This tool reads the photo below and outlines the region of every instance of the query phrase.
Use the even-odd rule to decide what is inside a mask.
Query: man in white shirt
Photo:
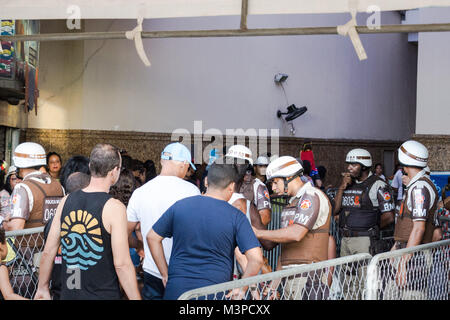
[[[161,165],[162,167],[160,175],[151,180],[136,190],[132,195],[129,202],[127,210],[128,222],[128,232],[130,236],[133,231],[140,222],[143,239],[146,239],[147,234],[151,229],[153,225],[169,207],[179,200],[200,194],[199,188],[183,179],[190,165],[195,171],[195,167],[191,161],[191,153],[182,143],[170,143],[164,150],[161,155]],[[161,275],[152,257],[147,241],[143,243],[145,255],[143,267],[144,271],[144,287],[142,293],[143,300],[161,300],[164,294],[164,287]],[[164,253],[168,264],[172,248],[172,238],[165,238],[163,242]],[[130,247],[136,247],[135,238],[129,237],[130,243]]]
[[[394,194],[397,194],[397,196],[396,200],[401,201],[403,198],[403,191],[402,180],[403,174],[402,167],[399,167],[399,168],[395,174],[392,183],[392,187],[394,190]]]
[[[395,214],[396,212],[395,221],[397,218],[398,212],[400,211],[400,207],[403,197],[403,183],[402,178],[404,177],[403,172],[403,167],[399,166],[397,171],[395,174],[391,185],[394,192],[394,198],[396,194],[397,195],[395,199]]]

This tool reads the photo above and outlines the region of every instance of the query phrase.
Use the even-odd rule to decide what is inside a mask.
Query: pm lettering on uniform
[[[311,217],[303,214],[299,214],[299,213],[295,215],[294,220],[295,222],[300,224],[305,225],[307,224],[310,218]]]
[[[417,217],[425,217],[426,215],[426,209],[413,209],[413,215]]]

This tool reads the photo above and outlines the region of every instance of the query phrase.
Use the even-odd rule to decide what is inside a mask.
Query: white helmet
[[[252,154],[251,150],[245,146],[241,145],[235,145],[230,147],[226,155],[224,156],[227,157],[241,159],[249,161],[250,164],[253,165]]]
[[[263,156],[259,156],[256,161],[255,164],[256,165],[266,166],[269,165],[269,161],[267,157]]]
[[[14,151],[13,158],[14,165],[18,168],[26,168],[38,166],[42,166],[46,165],[46,154],[44,148],[40,145],[36,143],[32,142],[27,142],[20,144],[16,147]]]
[[[7,173],[5,177],[5,183],[12,174],[17,174],[17,168],[14,166],[10,166],[8,169]]]
[[[278,158],[271,162],[267,168],[266,172],[266,176],[269,181],[275,178],[285,178],[294,176],[301,173],[303,169],[302,165],[293,157],[289,156],[283,156]]]
[[[350,151],[348,153],[346,157],[346,162],[349,163],[358,163],[366,167],[371,167],[372,165],[372,159],[371,155],[367,150],[358,148]]]
[[[427,148],[422,144],[414,140],[410,140],[403,143],[398,150],[398,158],[399,162],[405,166],[410,166],[424,168],[428,165],[427,164],[429,154]]]
[[[8,169],[7,175],[9,175],[13,173],[16,173],[17,169],[18,168],[14,166],[10,166]]]

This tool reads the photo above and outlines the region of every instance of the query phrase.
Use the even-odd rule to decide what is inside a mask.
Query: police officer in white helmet
[[[342,235],[345,239],[341,248],[341,256],[358,253],[369,253],[369,250],[372,233],[377,236],[380,229],[390,224],[394,221],[394,204],[391,189],[386,182],[371,172],[372,162],[372,158],[370,154],[367,150],[358,148],[350,151],[346,157],[347,168],[348,172],[344,173],[342,181],[335,198],[335,207],[334,214],[339,214],[339,223]],[[348,251],[356,251],[352,254]]]
[[[272,181],[272,189],[276,195],[286,195],[290,197],[289,203],[283,210],[281,214],[281,228],[277,230],[254,230],[258,239],[272,241],[276,243],[281,243],[281,255],[278,261],[277,270],[294,267],[299,265],[328,260],[328,250],[329,230],[331,218],[331,205],[326,195],[319,189],[315,187],[309,182],[302,182],[303,168],[295,158],[288,156],[282,156],[271,162],[267,169],[267,178]],[[311,280],[304,277],[297,277],[293,279],[288,279],[284,287],[284,298],[297,300],[303,298],[306,293],[311,298],[321,299],[321,290],[312,290],[311,286],[317,288],[321,283],[320,274],[317,279]],[[274,293],[280,282],[278,281],[271,284],[270,288]],[[269,298],[274,298],[274,294],[270,294]]]
[[[339,214],[339,230],[342,238],[340,255],[341,257],[361,253],[368,253],[372,255],[390,250],[385,241],[380,240],[380,230],[394,222],[394,212],[395,207],[393,199],[393,193],[389,185],[378,176],[371,172],[372,162],[371,154],[367,150],[358,148],[350,151],[346,156],[347,172],[343,174],[343,178],[335,197],[335,202],[334,215]],[[344,293],[357,298],[361,298],[362,291],[359,283],[345,283],[343,289]]]
[[[394,237],[395,243],[395,249],[399,249],[418,245],[422,243],[426,243],[431,242],[432,235],[434,227],[432,226],[433,215],[436,209],[439,196],[434,184],[430,179],[427,171],[428,151],[426,147],[417,141],[409,140],[402,144],[398,151],[398,157],[399,161],[403,166],[409,181],[407,185],[400,210],[398,214]]]
[[[242,185],[239,191],[241,193],[256,206],[261,217],[262,223],[266,226],[271,222],[271,205],[269,192],[265,184],[259,179],[252,176],[253,164],[252,153],[250,149],[242,145],[235,145],[230,147],[225,156],[225,162],[230,164],[230,160],[236,159],[239,162],[246,165],[244,168],[246,172],[246,176]]]
[[[410,140],[403,143],[398,150],[398,159],[408,179],[403,179],[407,183],[400,209],[397,215],[394,236],[395,243],[392,249],[394,250],[412,247],[422,244],[431,242],[435,228],[434,221],[434,217],[437,207],[439,196],[435,186],[429,177],[427,170],[427,165],[429,154],[427,148],[422,144],[414,140]],[[417,282],[417,268],[423,268],[426,263],[421,255],[405,256],[395,267],[395,281],[389,282],[387,293],[398,292],[398,290],[391,290],[395,282],[395,287],[403,289],[400,293],[400,296],[386,296],[386,299],[399,299],[414,297],[413,299],[426,299],[423,293],[415,290],[413,286],[406,286],[408,282]]]
[[[256,178],[263,182],[264,183],[266,183],[266,173],[267,167],[269,164],[269,159],[265,156],[259,156],[256,161],[255,164],[255,172]]]
[[[4,224],[6,230],[16,230],[44,226],[55,212],[60,200],[64,195],[64,189],[58,181],[53,179],[46,173],[39,171],[42,167],[46,165],[46,154],[44,149],[41,145],[31,142],[26,142],[18,145],[14,151],[13,158],[14,164],[17,169],[17,176],[24,180],[15,186],[11,196],[11,211],[10,220]]]

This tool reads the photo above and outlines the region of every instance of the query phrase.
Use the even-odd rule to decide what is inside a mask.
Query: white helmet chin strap
[[[284,184],[284,194],[287,195],[288,195],[288,184],[295,179],[301,175],[302,175],[303,171],[303,169],[301,169],[290,178],[289,179],[285,178],[283,178]]]

